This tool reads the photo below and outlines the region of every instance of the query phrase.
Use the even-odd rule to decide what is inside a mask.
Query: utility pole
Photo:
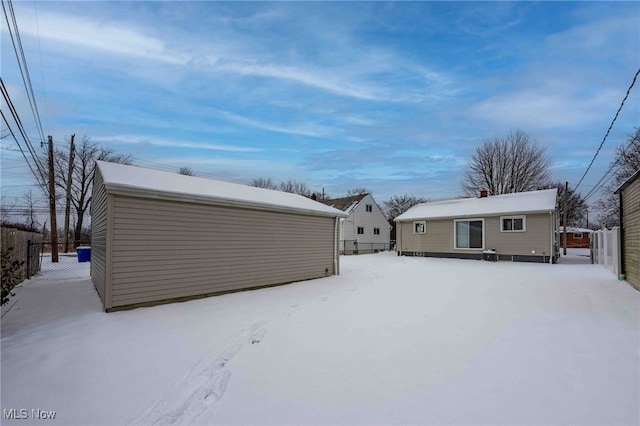
[[[49,203],[50,211],[51,233],[51,250],[52,262],[57,263],[58,261],[58,242],[55,197],[55,186],[53,146],[53,140],[52,136],[48,136],[48,155],[49,171]]]
[[[64,231],[65,233],[65,253],[69,252],[69,230],[70,214],[71,192],[73,172],[74,159],[75,151],[75,147],[74,142],[75,134],[72,134],[70,144],[69,163],[67,181],[66,194],[65,217]]]
[[[567,253],[567,215],[568,217],[567,211],[568,189],[568,182],[565,182],[564,203],[563,226],[564,224],[564,239],[563,244],[564,248],[563,252],[566,257]]]

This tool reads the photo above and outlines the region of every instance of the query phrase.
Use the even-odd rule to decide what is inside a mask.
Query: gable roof
[[[325,216],[342,217],[347,216],[344,212],[300,195],[204,178],[183,175],[176,173],[108,162],[98,161],[97,168],[102,176],[107,192],[155,198],[252,208],[291,212],[308,213]]]
[[[639,169],[622,183],[614,192],[615,194],[619,193],[636,180],[640,177],[640,169]]]
[[[343,211],[349,213],[369,194],[358,194],[358,195],[319,201],[328,206],[330,206]]]
[[[472,217],[511,214],[518,214],[540,212],[551,212],[556,210],[557,189],[542,190],[490,196],[482,198],[474,198],[454,199],[422,203],[415,206],[396,218],[395,221],[423,219],[432,219],[457,217]]]

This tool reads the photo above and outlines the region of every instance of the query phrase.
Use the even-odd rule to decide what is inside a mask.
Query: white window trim
[[[576,239],[582,239],[584,238],[583,233],[573,233],[573,238]]]
[[[485,226],[485,218],[466,218],[464,219],[454,219],[453,228],[453,250],[466,250],[481,251],[485,250],[485,245],[486,247],[485,240],[486,235]],[[461,248],[457,247],[457,222],[470,222],[473,221],[482,221],[482,248]]]
[[[414,221],[412,225],[413,227],[413,234],[426,234],[426,221],[422,220],[424,221]],[[423,225],[424,232],[416,232],[416,224],[420,223]]]
[[[500,216],[500,232],[509,233],[521,233],[526,232],[526,215],[513,215],[511,216]],[[522,219],[523,225],[523,229],[521,230],[505,230],[503,227],[504,223],[504,219]]]
[[[373,212],[372,204],[366,204],[365,207],[365,211],[368,212]]]
[[[365,231],[365,227],[363,226],[359,226],[357,227],[356,228],[356,235],[364,235]],[[363,232],[361,233],[358,232],[361,227]]]
[[[378,227],[374,227],[373,230],[373,234],[376,235],[380,235],[380,228]]]

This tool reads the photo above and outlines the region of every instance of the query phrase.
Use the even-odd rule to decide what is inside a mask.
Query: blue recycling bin
[[[91,255],[91,247],[77,247],[76,249],[78,257],[78,261],[81,262],[86,262],[90,261]]]

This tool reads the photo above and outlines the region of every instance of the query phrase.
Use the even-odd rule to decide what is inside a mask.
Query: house
[[[422,203],[415,206],[396,218],[397,227],[397,249],[399,255],[476,259],[481,259],[487,255],[502,260],[530,262],[555,262],[557,254],[556,231],[558,226],[556,209],[557,201],[557,189],[545,190],[490,196],[484,190],[479,198],[454,199]]]
[[[640,290],[640,170],[638,170],[623,183],[615,192],[619,194],[620,204],[620,209],[621,251],[620,255],[621,259],[621,274],[624,274],[626,281],[630,283],[636,289]]]
[[[321,201],[326,205],[333,207],[347,213],[348,217],[340,220],[340,252],[344,254],[355,254],[370,253],[390,249],[390,234],[391,226],[374,199],[371,194],[361,194],[352,196]]]
[[[339,274],[338,237],[339,219],[348,216],[341,211],[299,195],[131,166],[98,161],[93,185],[91,278],[102,300],[106,311],[176,301]]]
[[[590,248],[591,234],[594,231],[586,228],[568,227],[566,228],[567,238],[567,248]],[[560,226],[559,233],[559,245],[564,248],[564,240],[565,228]]]

